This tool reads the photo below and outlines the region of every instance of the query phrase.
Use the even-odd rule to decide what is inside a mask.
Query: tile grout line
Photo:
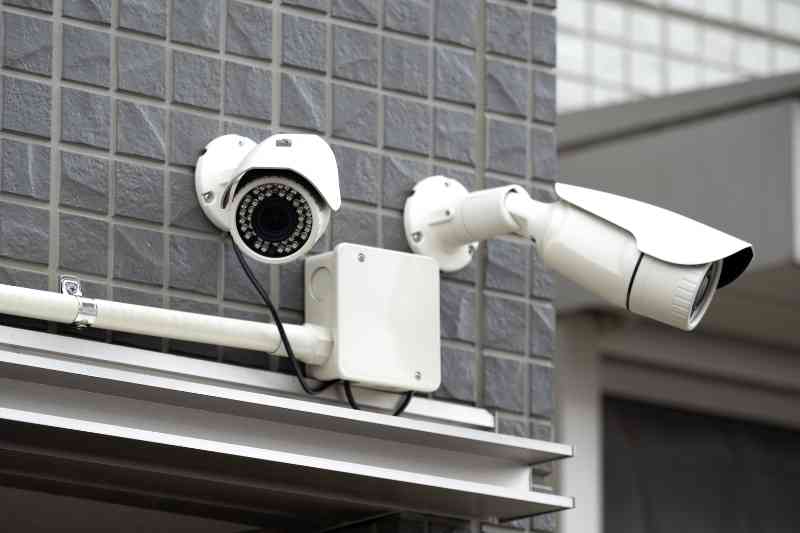
[[[227,60],[226,50],[227,30],[227,20],[230,0],[219,0],[220,9],[219,26],[217,30],[219,37],[219,49],[217,53],[220,71],[219,89],[220,99],[218,107],[219,118],[217,128],[217,134],[224,134],[226,130],[225,123],[225,115]],[[217,289],[216,287],[217,312],[219,316],[225,316],[225,304],[224,300],[226,265],[226,246],[228,239],[225,233],[218,240]],[[215,348],[218,363],[223,361],[224,348],[218,344]]]
[[[59,214],[61,163],[60,150],[61,126],[61,86],[59,82],[62,76],[63,66],[63,29],[61,21],[62,0],[54,0],[52,18],[52,40],[53,46],[50,83],[51,91],[51,140],[50,196],[49,203],[49,247],[48,270],[48,284],[51,291],[58,291],[58,272],[60,260],[60,212]],[[48,331],[55,334],[58,329],[56,323],[48,323]]]
[[[165,33],[163,40],[164,44],[165,66],[164,103],[166,107],[165,152],[163,166],[165,190],[164,199],[164,217],[163,224],[164,230],[162,275],[163,279],[161,293],[162,305],[165,309],[170,307],[169,289],[171,282],[171,244],[174,234],[169,232],[169,224],[172,214],[171,198],[172,184],[172,176],[169,168],[172,157],[171,150],[172,122],[171,118],[174,112],[169,105],[174,90],[173,69],[173,50],[170,46],[172,38],[172,28],[174,4],[174,0],[168,0],[166,4]],[[166,338],[161,338],[161,350],[168,353],[170,346],[170,341]]]
[[[531,262],[532,246],[528,238],[524,246],[525,255],[524,292],[524,320],[523,373],[522,415],[524,420],[525,436],[529,437],[531,430],[531,363],[531,345],[533,332],[531,326],[532,311],[531,290]],[[534,148],[532,140],[532,129],[535,125],[534,121],[536,108],[536,72],[534,59],[536,47],[533,36],[533,19],[537,11],[531,11],[528,16],[530,26],[529,33],[531,40],[530,45],[528,66],[526,74],[526,82],[528,86],[528,95],[526,115],[525,137],[524,141],[526,157],[524,185],[528,192],[532,192],[532,180],[535,174],[534,155]],[[533,480],[533,469],[531,469],[530,478],[531,484]],[[548,131],[553,128],[548,127]]]
[[[283,56],[282,44],[283,36],[283,27],[282,22],[283,10],[282,0],[274,0],[269,7],[272,14],[272,39],[270,59],[271,63],[270,68],[272,73],[271,118],[271,134],[277,134],[282,132],[281,124],[282,116],[283,73],[281,67]],[[275,304],[280,313],[280,266],[269,265],[269,288],[270,294],[275,300]],[[280,358],[268,355],[267,364],[270,370],[279,370],[281,365]]]
[[[109,85],[102,93],[108,95],[109,107],[109,137],[108,150],[105,160],[109,163],[105,175],[107,190],[107,197],[105,217],[107,246],[106,253],[105,298],[111,298],[114,273],[115,239],[115,226],[112,221],[115,210],[115,182],[113,178],[115,170],[115,162],[113,158],[117,151],[117,100],[114,94],[114,89],[117,84],[117,68],[115,68],[115,61],[117,54],[117,42],[115,36],[117,8],[118,0],[112,0],[111,9],[111,18],[104,32],[108,37],[109,43]],[[108,329],[104,334],[104,342],[112,342],[112,332]]]
[[[384,189],[385,165],[383,154],[385,147],[385,119],[384,115],[385,111],[383,83],[383,61],[384,45],[381,31],[383,27],[384,7],[383,2],[378,2],[375,40],[376,38],[376,65],[377,127],[376,145],[378,162],[376,170],[377,174],[377,188],[378,246],[385,247],[384,213],[383,198]]]
[[[109,25],[110,65],[109,66],[110,118],[109,163],[106,177],[108,185],[107,215],[108,219],[108,245],[106,298],[112,298],[112,289],[114,278],[114,259],[116,252],[116,245],[114,217],[116,210],[116,161],[112,158],[118,151],[117,141],[118,137],[118,116],[117,109],[119,100],[115,97],[114,90],[118,84],[118,63],[116,59],[118,55],[118,42],[116,36],[118,17],[119,0],[112,0],[111,9],[111,18]],[[111,332],[108,332],[108,341],[111,341]]]
[[[478,17],[478,31],[476,51],[477,73],[480,88],[475,106],[476,110],[477,132],[475,143],[476,154],[475,159],[476,188],[484,188],[486,184],[487,150],[487,128],[486,105],[487,97],[485,80],[487,68],[486,62],[487,38],[488,27],[487,20],[487,7],[486,2],[480,2],[480,9]],[[486,287],[485,279],[488,259],[487,243],[483,242],[478,248],[478,255],[472,260],[477,262],[474,303],[475,316],[473,317],[475,334],[475,398],[477,406],[484,406],[484,361],[482,351],[485,336],[483,315],[485,311],[485,304],[484,291]]]

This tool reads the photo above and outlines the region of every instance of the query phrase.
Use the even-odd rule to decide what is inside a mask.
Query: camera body
[[[250,139],[237,135],[225,135],[212,140],[206,147],[198,160],[195,172],[196,191],[200,205],[206,215],[221,230],[230,232],[234,242],[247,256],[256,261],[271,264],[285,263],[301,258],[309,252],[324,233],[329,223],[332,212],[338,210],[341,204],[338,170],[334,154],[328,144],[320,136],[305,134],[277,134],[257,144]]]
[[[549,217],[538,231],[541,236],[538,247],[546,263],[559,272],[615,305],[625,308],[632,312],[687,331],[693,330],[700,322],[717,290],[729,284],[742,274],[754,256],[749,243],[676,213],[643,202],[596,190],[557,183],[555,190],[561,201],[548,205]]]
[[[616,306],[687,331],[697,326],[707,310],[716,290],[732,282],[742,274],[753,257],[752,246],[746,242],[676,213],[638,201],[591,189],[556,183],[555,191],[560,200],[550,203],[534,201],[523,188],[515,185],[483,190],[470,193],[456,181],[442,176],[433,176],[419,182],[406,202],[404,217],[406,236],[413,251],[434,257],[442,270],[453,272],[467,265],[481,241],[503,235],[517,235],[533,239],[545,265]]]

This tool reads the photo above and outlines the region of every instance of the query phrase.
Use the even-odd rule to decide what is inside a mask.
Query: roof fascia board
[[[111,367],[136,373],[171,375],[189,381],[196,381],[242,389],[301,398],[308,400],[294,377],[287,374],[191,358],[114,344],[5,326],[0,326],[0,347],[13,351],[56,354],[75,360],[97,363],[99,367]],[[494,415],[485,409],[465,405],[414,396],[405,413],[412,417],[483,429],[495,429],[496,423]],[[389,411],[396,405],[396,395],[358,388],[359,404]],[[338,404],[344,400],[336,392],[329,389],[312,400]]]
[[[790,74],[782,76],[758,79],[737,84],[694,91],[664,97],[652,98],[595,109],[559,115],[559,152],[565,153],[597,144],[616,141],[624,137],[645,133],[652,130],[670,127],[686,122],[735,111],[747,107],[800,95],[800,74]]]

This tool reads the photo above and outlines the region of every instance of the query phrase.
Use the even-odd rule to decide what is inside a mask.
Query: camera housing
[[[330,357],[322,364],[307,366],[309,375],[319,380],[343,379],[359,385],[396,392],[413,391],[430,393],[441,385],[440,302],[439,266],[430,257],[342,242],[331,251],[309,257],[305,266],[305,310],[307,322],[320,326],[332,332],[333,344]]]
[[[732,282],[744,272],[753,257],[752,246],[746,242],[676,213],[638,201],[599,191],[558,183],[554,185],[559,201],[549,203],[534,201],[522,187],[514,185],[470,193],[456,181],[443,176],[433,176],[418,183],[405,205],[404,220],[407,239],[413,251],[434,257],[443,271],[454,271],[466,266],[482,240],[509,234],[532,238],[547,266],[614,305],[687,331],[695,329],[707,310],[716,290]]]
[[[221,230],[230,232],[234,242],[249,258],[262,263],[279,264],[299,259],[308,253],[325,232],[333,210],[338,210],[341,204],[338,170],[334,154],[327,143],[320,136],[305,134],[277,134],[257,144],[250,139],[237,135],[224,135],[213,140],[206,146],[198,160],[195,172],[196,191],[200,205],[207,217]]]
[[[731,283],[743,273],[753,258],[752,246],[746,242],[679,214],[643,202],[596,190],[558,183],[555,190],[561,201],[548,205],[551,212],[548,223],[538,231],[542,234],[540,249],[543,256],[550,256],[549,262],[566,277],[589,288],[609,301],[633,312],[688,331],[692,330],[700,323],[717,290]],[[513,198],[509,206],[513,212],[529,213],[532,206]]]

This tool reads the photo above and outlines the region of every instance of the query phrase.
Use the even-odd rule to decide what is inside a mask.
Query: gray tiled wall
[[[90,296],[265,321],[267,316],[237,265],[229,244],[204,218],[195,201],[192,167],[201,148],[216,135],[233,131],[259,140],[276,131],[308,131],[323,134],[333,146],[340,166],[344,204],[318,248],[324,251],[342,240],[407,251],[402,229],[402,204],[414,182],[434,173],[448,174],[472,188],[518,182],[545,198],[558,171],[555,135],[555,0],[273,0],[3,0],[2,5],[2,45],[0,197],[0,282],[55,290],[58,273],[80,275]],[[496,239],[464,271],[444,276],[442,287],[443,385],[435,397],[488,407],[499,413],[500,431],[542,438],[551,437],[554,334],[553,283],[528,242]],[[282,370],[283,362],[258,353],[91,330],[92,338],[236,364]],[[289,320],[303,320],[302,263],[277,268],[255,266]],[[552,483],[547,470],[537,471],[534,482],[546,487]],[[7,318],[12,323],[55,330],[55,326]],[[552,529],[552,521],[538,520],[537,528]]]

